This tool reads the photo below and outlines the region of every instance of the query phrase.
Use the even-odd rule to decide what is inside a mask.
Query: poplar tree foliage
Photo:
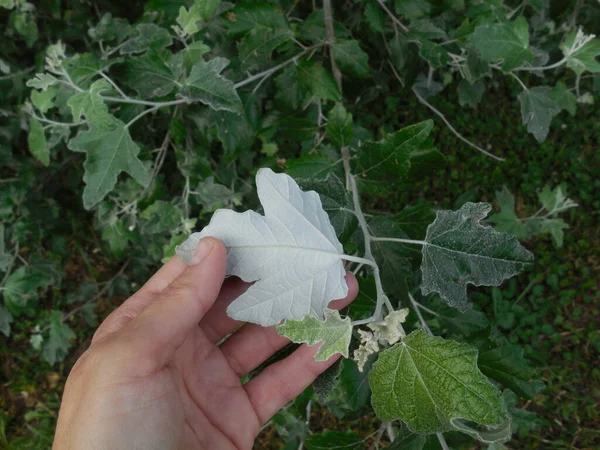
[[[588,5],[590,24],[575,24],[568,11],[553,12],[546,0],[519,3],[500,0],[372,0],[336,2],[182,0],[134,2],[141,15],[126,18],[82,5],[47,7],[22,0],[0,0],[10,42],[0,50],[0,80],[8,125],[0,133],[2,180],[0,187],[0,332],[9,337],[15,321],[34,320],[27,339],[49,365],[64,360],[76,337],[68,322],[76,316],[95,326],[94,301],[104,294],[128,294],[133,287],[125,272],[134,266],[140,278],[179,251],[184,260],[201,235],[219,236],[230,249],[229,273],[256,283],[229,308],[232,317],[272,326],[295,342],[320,346],[315,358],[324,360],[339,352],[346,358],[320,377],[312,388],[320,401],[338,412],[359,410],[370,403],[381,421],[403,424],[395,445],[421,449],[442,432],[455,431],[492,444],[508,441],[515,428],[503,399],[514,394],[531,399],[540,389],[519,348],[502,340],[468,298],[468,286],[496,286],[527,268],[534,257],[516,240],[547,232],[560,247],[567,223],[557,215],[575,206],[562,187],[548,187],[540,191],[541,211],[519,218],[511,192],[498,189],[499,212],[487,219],[490,205],[470,202],[454,211],[437,210],[433,204],[416,203],[382,216],[368,208],[444,164],[444,142],[433,144],[434,121],[406,124],[400,111],[395,129],[369,116],[369,109],[395,94],[415,98],[424,115],[448,127],[466,143],[462,150],[478,158],[519,158],[508,149],[482,149],[476,136],[466,137],[434,106],[439,93],[455,90],[460,107],[476,107],[489,90],[505,82],[522,117],[523,130],[543,142],[556,114],[572,114],[592,101],[598,84],[600,41],[590,29],[599,13],[597,5]],[[66,180],[67,190],[55,193],[93,213],[97,245],[122,267],[102,288],[90,278],[77,286],[62,286],[61,264],[67,257],[67,238],[58,232],[66,219],[56,212],[56,200],[42,195],[57,178]],[[333,448],[341,439],[361,449],[362,439],[351,432],[312,434],[284,412],[276,418],[292,446],[300,440],[309,448]],[[329,310],[329,302],[347,294],[343,273],[355,270],[361,287],[357,300],[344,311]],[[69,22],[75,31],[50,43],[39,38],[48,17]],[[14,156],[9,144],[24,130],[31,157]],[[14,41],[41,51],[40,57],[25,67]],[[38,316],[39,302],[53,293],[52,312]],[[42,242],[59,255],[54,258],[31,249]],[[242,243],[265,245],[256,255],[245,252]]]

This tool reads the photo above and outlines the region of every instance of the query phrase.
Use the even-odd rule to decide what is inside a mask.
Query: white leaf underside
[[[274,325],[285,319],[299,320],[310,314],[322,319],[324,310],[330,301],[346,297],[348,289],[344,278],[345,273],[341,258],[343,251],[317,193],[313,191],[303,192],[292,178],[284,174],[276,174],[269,169],[259,169],[256,178],[258,195],[265,212],[264,216],[251,211],[239,213],[229,210],[218,210],[213,216],[209,225],[199,233],[194,233],[177,250],[177,254],[185,261],[189,263],[200,238],[210,236],[220,239],[226,247],[228,260],[227,273],[238,277],[247,282],[258,281],[230,305],[227,312],[233,318],[266,326]]]

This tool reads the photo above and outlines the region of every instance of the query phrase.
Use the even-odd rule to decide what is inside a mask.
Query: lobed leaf
[[[434,222],[428,227],[422,251],[423,257],[421,265],[422,277],[421,291],[424,296],[435,291],[452,306],[464,311],[468,308],[467,285],[472,284],[476,286],[498,286],[506,279],[519,273],[532,261],[533,255],[521,245],[514,236],[498,232],[488,226],[481,226],[480,221],[486,217],[491,208],[488,203],[465,203],[458,211],[438,211]]]

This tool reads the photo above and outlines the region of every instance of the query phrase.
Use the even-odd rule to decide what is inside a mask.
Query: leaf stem
[[[523,82],[518,76],[511,72],[511,73],[508,74],[511,75],[520,85],[524,91],[528,91],[529,90],[525,84]]]
[[[407,239],[398,238],[382,237],[378,237],[372,236],[371,239],[372,241],[389,242],[393,242],[409,244],[415,244],[424,246],[428,244],[426,241]]]
[[[377,265],[373,260],[359,257],[350,255],[343,254],[345,255],[341,255],[341,259],[343,260],[355,262],[364,265],[368,265],[371,267],[376,267]]]
[[[442,450],[450,450],[446,441],[443,435],[443,434],[438,432],[436,435],[440,443]]]
[[[330,62],[333,74],[336,82],[341,93],[342,90],[342,75],[340,70],[336,62],[332,51],[331,50],[331,44],[335,42],[335,34],[332,9],[331,0],[323,0],[323,6],[324,20],[326,28],[326,40],[329,50]]]
[[[467,144],[472,147],[484,154],[496,160],[502,162],[506,159],[496,156],[473,143],[466,138],[456,130],[441,112],[434,107],[418,93],[416,89],[412,88],[414,94],[416,95],[419,102],[426,106],[433,112],[441,118],[442,120],[448,127],[454,135]]]

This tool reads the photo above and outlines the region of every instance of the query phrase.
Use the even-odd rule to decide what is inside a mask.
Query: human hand
[[[289,342],[272,327],[266,328],[253,324],[246,324],[219,346],[219,341],[243,324],[226,316],[226,307],[247,288],[248,284],[234,278],[223,283],[226,267],[226,252],[222,242],[212,238],[204,238],[196,251],[196,264],[188,266],[177,257],[172,258],[137,292],[107,318],[95,333],[90,347],[76,363],[67,380],[55,437],[53,450],[122,449],[208,449],[213,450],[250,449],[262,425],[287,403],[301,393],[315,378],[335,361],[336,357],[324,362],[314,361],[315,348],[302,345],[288,357],[268,367],[260,375],[242,386],[240,379]],[[341,308],[355,298],[358,287],[354,277],[347,274],[348,298],[330,303],[330,308]]]

